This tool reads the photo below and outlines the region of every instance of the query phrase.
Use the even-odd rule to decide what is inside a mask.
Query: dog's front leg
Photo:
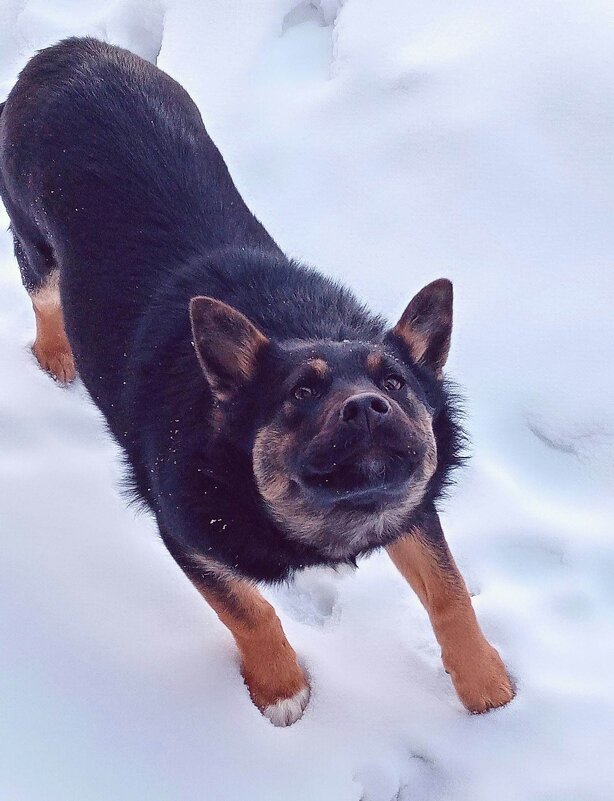
[[[295,652],[289,643],[274,609],[250,581],[236,576],[225,568],[211,560],[187,552],[165,538],[166,544],[181,568],[232,634],[237,644],[241,658],[241,670],[253,702],[275,726],[289,726],[301,717],[309,699],[310,689],[304,672],[298,663]]]
[[[487,641],[480,628],[464,581],[448,548],[437,514],[433,512],[425,520],[424,524],[387,548],[391,559],[419,597],[428,614],[441,649],[443,663],[464,706],[473,713],[480,713],[506,704],[515,696],[512,684],[499,654]]]
[[[309,686],[303,670],[298,663],[295,651],[289,643],[274,609],[250,582],[240,579],[227,577],[215,586],[210,583],[196,586],[233,635],[241,655],[242,673],[254,703],[275,726],[289,726],[301,717],[309,698]]]

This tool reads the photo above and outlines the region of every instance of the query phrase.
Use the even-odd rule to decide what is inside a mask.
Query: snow
[[[0,235],[0,639],[0,798],[10,801],[394,801],[610,801],[614,783],[611,750],[614,739],[614,448],[613,374],[614,302],[614,7],[604,0],[526,3],[394,0],[234,0],[222,3],[76,0],[0,0],[0,97],[4,97],[32,52],[66,35],[92,32],[156,60],[192,93],[246,200],[286,251],[343,280],[392,320],[420,286],[444,274],[456,283],[456,322],[449,372],[465,387],[475,456],[445,507],[443,526],[472,591],[480,622],[517,679],[519,695],[509,707],[478,718],[464,713],[444,672],[426,615],[384,554],[374,556],[353,573],[306,572],[290,587],[267,591],[312,681],[312,696],[303,718],[288,729],[277,729],[255,709],[240,678],[231,638],[167,556],[147,518],[136,518],[119,496],[119,457],[81,386],[63,391],[38,370],[29,351],[34,319],[19,281],[8,232]]]

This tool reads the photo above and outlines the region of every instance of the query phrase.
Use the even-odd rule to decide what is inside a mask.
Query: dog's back
[[[69,39],[41,52],[29,62],[7,100],[0,129],[0,190],[9,213],[25,285],[33,293],[43,286],[61,263],[59,279],[67,331],[84,382],[98,399],[101,376],[106,388],[123,380],[124,355],[142,312],[168,276],[191,260],[223,247],[238,245],[277,252],[275,244],[246,207],[233,184],[221,155],[206,133],[198,110],[183,88],[163,72],[125,50],[91,39]],[[108,323],[111,305],[113,324]]]

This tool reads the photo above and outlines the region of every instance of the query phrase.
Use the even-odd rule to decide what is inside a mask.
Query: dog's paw
[[[285,699],[281,699],[265,707],[262,711],[264,716],[268,718],[273,725],[277,727],[286,727],[291,725],[297,721],[302,715],[308,703],[310,695],[309,687],[304,687],[291,697]]]
[[[486,640],[481,646],[471,653],[470,659],[465,653],[461,658],[448,656],[444,660],[444,666],[450,675],[459,698],[468,711],[474,714],[480,714],[504,706],[514,699],[515,693],[514,686],[498,653]]]
[[[67,384],[73,381],[76,375],[76,369],[73,355],[70,349],[60,349],[50,350],[43,347],[36,342],[31,349],[41,368],[50,374],[58,383]]]
[[[310,695],[310,686],[304,671],[297,661],[293,650],[288,646],[276,661],[266,661],[256,658],[250,665],[244,660],[242,667],[243,676],[252,700],[265,717],[274,725],[282,727],[291,725],[299,719],[307,705]]]

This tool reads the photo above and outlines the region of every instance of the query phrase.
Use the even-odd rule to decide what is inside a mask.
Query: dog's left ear
[[[398,341],[404,346],[413,362],[430,370],[440,377],[448,355],[451,337],[453,312],[453,284],[447,279],[439,279],[425,286],[410,302],[397,324],[387,336]]]
[[[189,310],[194,344],[199,361],[214,395],[222,400],[228,399],[242,386],[249,382],[256,372],[258,359],[263,349],[269,342],[266,336],[239,311],[214,298],[198,296],[191,299]]]

